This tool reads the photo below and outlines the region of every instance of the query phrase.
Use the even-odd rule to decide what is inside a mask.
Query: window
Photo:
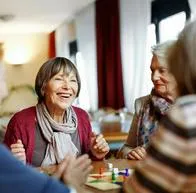
[[[147,62],[144,68],[145,75],[144,73],[145,87],[143,89],[144,93],[150,93],[151,90],[153,86],[151,79],[151,72],[150,67],[152,56],[151,48],[156,44],[155,26],[154,24],[153,24],[152,24],[148,26],[147,39],[147,49],[146,60]]]
[[[75,40],[69,43],[70,60],[76,65],[80,76],[81,82],[81,88],[79,96],[74,102],[73,104],[84,109],[88,111],[90,110],[90,105],[89,92],[87,88],[87,82],[86,77],[87,75],[85,71],[85,67],[83,58],[81,52],[78,52],[77,43],[77,41]]]
[[[160,42],[164,42],[164,41],[172,39],[176,39],[179,33],[183,28],[185,24],[186,20],[186,16],[185,12],[182,12],[178,13],[165,19],[161,20],[160,25]]]
[[[184,27],[185,21],[189,19],[191,13],[189,5],[188,0],[153,0],[151,6],[152,6],[152,10],[151,21],[154,25],[155,23],[156,40],[157,43],[171,39],[175,38],[177,35],[182,29]]]
[[[86,74],[84,62],[81,52],[77,52],[76,55],[76,60],[77,68],[79,72],[81,81],[81,88],[79,96],[77,102],[78,104],[76,105],[86,110],[87,111],[91,110],[90,109],[90,102],[89,93],[87,85],[87,81],[86,77],[89,75]]]

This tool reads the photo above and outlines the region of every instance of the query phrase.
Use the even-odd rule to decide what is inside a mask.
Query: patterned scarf
[[[47,108],[46,107],[43,103],[36,105],[36,112],[38,123],[41,129],[41,131],[44,137],[48,143],[44,160],[42,162],[42,166],[45,166],[53,164],[60,163],[64,158],[67,153],[69,153],[75,155],[79,152],[75,145],[72,142],[70,134],[74,133],[76,131],[77,125],[77,117],[72,107],[67,108],[66,112],[66,116],[64,118],[64,123],[58,123],[53,120],[48,112]]]
[[[158,126],[158,123],[162,116],[166,114],[167,110],[168,111],[172,104],[172,102],[169,102],[165,99],[155,94],[154,90],[152,90],[149,100],[146,101],[146,105],[145,103],[144,106],[141,110],[142,113],[139,114],[138,128],[138,138],[137,145],[147,147],[149,143],[149,139],[155,132]]]

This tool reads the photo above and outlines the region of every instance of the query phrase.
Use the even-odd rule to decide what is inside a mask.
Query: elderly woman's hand
[[[104,158],[107,153],[109,152],[109,148],[108,144],[105,139],[104,139],[102,134],[98,135],[97,135],[94,133],[92,133],[91,140],[91,148],[90,148],[92,153],[96,158],[100,159]]]
[[[17,143],[11,145],[10,147],[11,151],[16,158],[25,163],[26,163],[26,156],[25,152],[24,145],[23,145],[21,140],[17,140]]]
[[[57,169],[53,176],[59,179],[62,179],[64,183],[69,184],[76,188],[84,184],[86,181],[89,174],[93,168],[91,164],[91,160],[90,160],[88,155],[85,154],[77,158],[71,155],[67,155],[63,161],[59,164]]]
[[[146,151],[144,147],[141,147],[139,146],[133,149],[127,154],[127,158],[129,159],[136,160],[143,160],[144,159],[146,155]]]

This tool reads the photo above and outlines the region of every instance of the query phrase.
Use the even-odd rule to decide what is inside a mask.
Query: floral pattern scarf
[[[155,132],[158,127],[158,123],[162,116],[166,114],[166,113],[172,105],[172,102],[169,102],[165,99],[155,94],[154,90],[152,90],[149,100],[148,99],[141,110],[141,113],[139,114],[138,129],[138,138],[137,145],[140,146],[147,147],[149,143],[149,139]]]

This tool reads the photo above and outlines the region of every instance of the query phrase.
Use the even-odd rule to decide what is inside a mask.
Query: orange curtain
[[[49,49],[48,54],[49,58],[52,58],[56,56],[56,52],[55,41],[55,31],[54,31],[50,33],[49,36]]]

